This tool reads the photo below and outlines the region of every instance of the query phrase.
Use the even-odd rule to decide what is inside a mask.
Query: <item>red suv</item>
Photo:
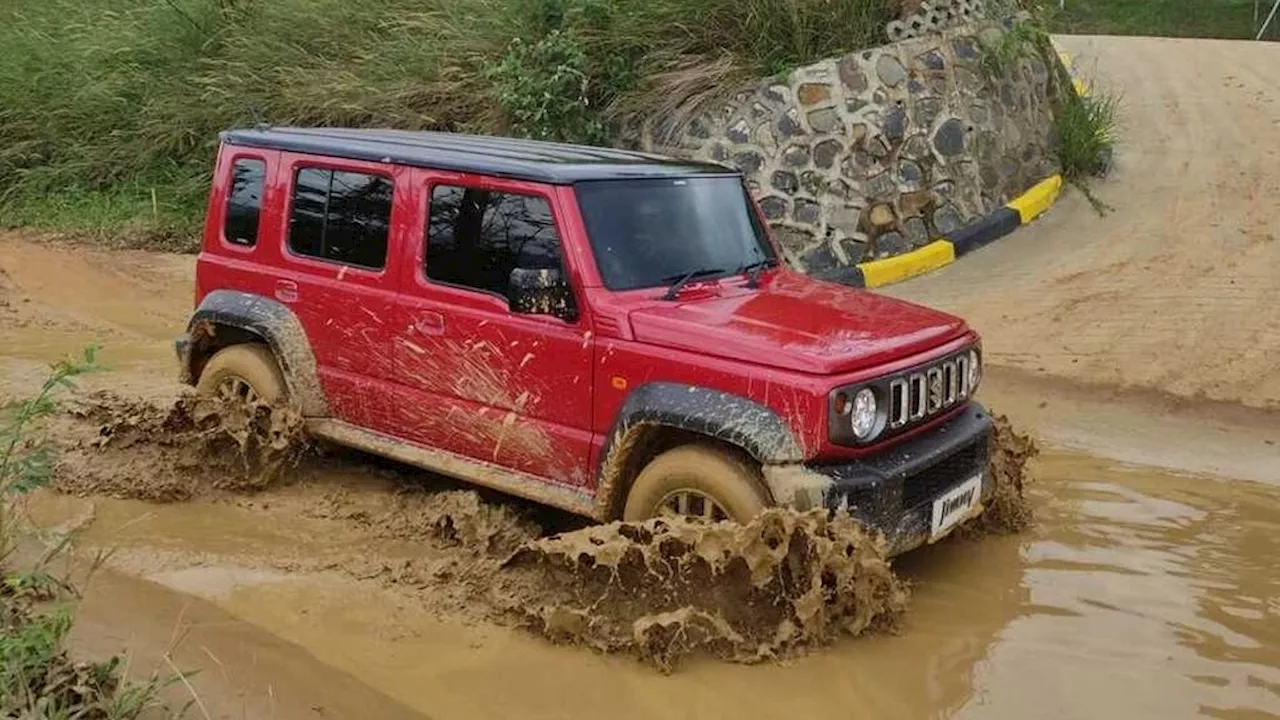
[[[399,131],[261,128],[223,133],[197,269],[196,310],[178,348],[183,380],[201,391],[296,405],[317,437],[605,521],[671,513],[744,522],[769,505],[849,512],[885,534],[895,554],[941,536],[976,513],[993,487],[984,474],[992,422],[972,397],[980,376],[979,338],[962,320],[930,309],[805,276],[787,269],[740,174],[728,168],[622,151],[502,138]]]

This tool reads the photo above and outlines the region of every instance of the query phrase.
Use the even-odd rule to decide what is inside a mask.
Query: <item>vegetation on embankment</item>
[[[369,126],[526,134],[533,137],[604,143],[639,110],[731,89],[737,80],[775,73],[831,55],[880,43],[883,26],[897,9],[894,0],[372,0],[10,0],[0,12],[0,226],[53,227],[130,238],[134,244],[182,246],[194,236],[202,211],[217,131],[254,123]]]

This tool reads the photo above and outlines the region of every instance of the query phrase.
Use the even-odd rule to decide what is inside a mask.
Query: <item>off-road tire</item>
[[[689,490],[708,497],[721,507],[728,519],[742,523],[749,521],[770,504],[757,467],[746,458],[737,455],[728,450],[708,445],[685,445],[667,451],[652,460],[639,474],[630,488],[622,517],[627,521],[642,521],[662,514],[664,503],[676,493]]]
[[[218,394],[220,386],[229,379],[238,379],[248,384],[261,401],[274,405],[287,397],[287,388],[282,374],[276,361],[271,352],[266,346],[257,344],[236,344],[217,351],[204,366],[196,386],[197,394],[204,396],[213,396]]]

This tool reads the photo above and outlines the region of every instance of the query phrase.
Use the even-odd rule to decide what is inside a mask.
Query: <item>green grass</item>
[[[739,82],[882,42],[879,34],[896,7],[892,0],[429,0],[9,0],[0,7],[0,226],[50,227],[164,243],[191,237],[198,227],[218,130],[255,123],[370,126],[521,134],[587,142],[610,142],[634,115],[731,90]]]
[[[1096,92],[1087,96],[1070,99],[1061,106],[1056,119],[1057,134],[1054,151],[1062,169],[1063,177],[1070,181],[1082,181],[1104,172],[1109,162],[1119,127],[1120,101],[1118,96]]]
[[[1265,0],[1258,4],[1259,20],[1255,25],[1255,4],[1253,0],[1066,0],[1064,9],[1056,12],[1051,27],[1056,33],[1158,36],[1234,39],[1254,39],[1258,27],[1274,0]],[[1274,20],[1265,37],[1273,40],[1280,39],[1280,28]]]

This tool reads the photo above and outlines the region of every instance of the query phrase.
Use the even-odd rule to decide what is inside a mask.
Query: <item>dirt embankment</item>
[[[371,537],[424,544],[430,551],[393,559],[359,551],[324,559],[322,566],[281,569],[334,570],[408,590],[424,602],[448,613],[527,627],[555,641],[637,656],[667,672],[690,653],[704,653],[740,663],[788,657],[842,636],[892,630],[907,607],[908,588],[891,570],[881,538],[870,536],[851,518],[771,509],[747,525],[725,523],[709,526],[671,518],[638,523],[614,523],[555,533],[519,503],[486,500],[474,490],[427,490],[409,480],[395,493],[369,501],[339,489],[298,509],[303,515],[346,523]],[[55,428],[64,446],[53,484],[60,492],[174,502],[201,495],[234,497],[292,479],[291,469],[312,470],[343,460],[312,451],[302,433],[300,417],[290,410],[260,406],[246,408],[185,396],[165,406],[98,392],[72,403]],[[1015,530],[1025,526],[1029,515],[1022,500],[1023,467],[1033,447],[1001,423],[991,464],[1001,488],[979,525],[979,530]]]
[[[1112,175],[1093,190],[1113,211],[1100,217],[1080,193],[1070,188],[1047,215],[1011,236],[967,256],[945,270],[885,289],[885,293],[957,313],[982,333],[988,364],[1104,387],[1149,390],[1188,399],[1226,401],[1263,409],[1280,410],[1280,302],[1280,216],[1275,198],[1280,194],[1280,73],[1280,48],[1274,43],[1226,42],[1179,39],[1063,36],[1054,41],[1073,56],[1099,89],[1120,96],[1121,128]]]

